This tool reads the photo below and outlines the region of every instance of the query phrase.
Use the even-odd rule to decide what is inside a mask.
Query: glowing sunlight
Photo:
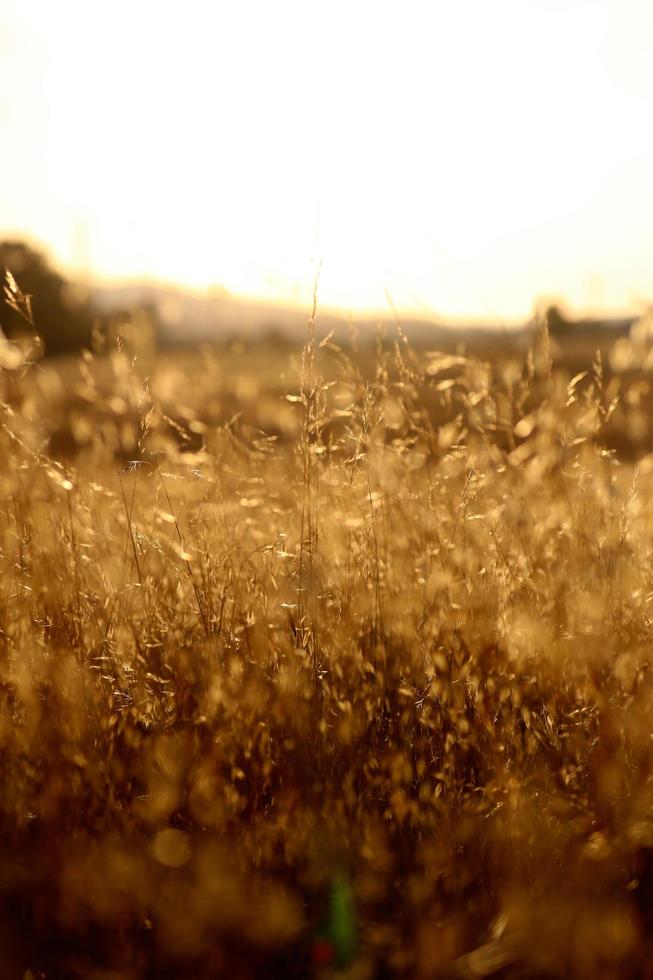
[[[653,199],[649,191],[653,146],[648,118],[650,48],[653,8],[643,2],[567,0],[431,3],[260,2],[163,4],[118,2],[103,8],[79,1],[6,0],[0,18],[2,162],[0,234],[26,235],[49,249],[70,272],[104,278],[155,278],[201,288],[217,284],[237,293],[303,302],[311,291],[317,263],[321,263],[320,302],[345,308],[387,308],[386,291],[398,307],[458,319],[517,321],[526,317],[540,296],[563,296],[576,310],[628,310],[651,299],[653,276]]]

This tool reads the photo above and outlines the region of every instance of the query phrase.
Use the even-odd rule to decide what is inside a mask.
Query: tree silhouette
[[[90,343],[93,326],[93,313],[89,302],[57,273],[50,266],[41,253],[20,241],[2,241],[0,245],[0,277],[4,279],[8,271],[14,279],[20,294],[28,298],[33,324],[32,329],[23,309],[19,309],[7,293],[0,305],[0,327],[9,338],[16,338],[27,333],[40,335],[47,355],[75,350]]]
[[[549,333],[553,336],[566,336],[574,326],[564,314],[558,305],[550,305],[545,313],[545,319]]]

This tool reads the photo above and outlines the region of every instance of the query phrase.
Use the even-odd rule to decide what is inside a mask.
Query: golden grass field
[[[653,679],[650,669],[653,602],[653,472],[649,347],[643,338],[587,363],[583,377],[552,356],[544,327],[527,355],[413,351],[402,337],[347,352],[316,343],[311,325],[305,351],[229,346],[135,360],[127,341],[70,362],[6,363],[0,374],[0,907],[1,977],[121,980],[230,977],[607,978],[653,976]]]

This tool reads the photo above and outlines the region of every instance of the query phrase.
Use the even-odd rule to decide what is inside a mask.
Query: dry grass
[[[362,371],[360,358],[317,345],[312,329],[307,348],[277,384],[239,383],[215,354],[206,354],[189,380],[180,364],[164,362],[145,380],[125,349],[83,359],[69,375],[39,364],[26,371],[5,350],[0,415],[0,821],[3,976],[111,978],[251,976],[570,977],[647,977],[653,952],[653,705],[649,672],[653,567],[653,458],[641,450],[650,423],[640,404],[649,351],[635,344],[627,368],[639,365],[638,381],[606,380],[599,362],[581,379],[552,368],[544,333],[523,364],[413,352],[400,336]],[[637,467],[604,448],[618,413],[623,433],[637,434]]]

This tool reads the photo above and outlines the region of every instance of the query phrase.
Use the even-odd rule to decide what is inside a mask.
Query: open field
[[[127,980],[187,977],[644,977],[653,975],[653,705],[650,638],[653,607],[653,470],[650,348],[641,340],[595,358],[592,350],[556,355],[542,330],[527,355],[497,350],[414,351],[403,339],[345,352],[308,340],[303,353],[280,345],[217,348],[134,359],[128,345],[76,360],[0,372],[0,849],[2,976]]]

